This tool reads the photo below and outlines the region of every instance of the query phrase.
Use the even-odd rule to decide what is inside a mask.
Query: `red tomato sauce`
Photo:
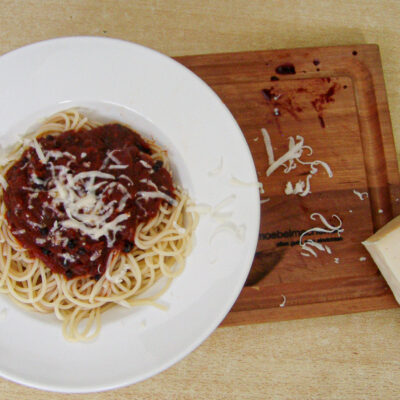
[[[45,162],[40,159],[37,150],[33,147],[28,148],[9,170],[6,175],[8,186],[4,193],[4,199],[7,210],[6,217],[12,232],[23,247],[29,250],[31,255],[40,259],[55,273],[63,274],[68,280],[77,277],[88,277],[98,280],[105,272],[109,256],[112,251],[130,252],[134,246],[134,235],[138,224],[150,221],[158,212],[161,204],[167,200],[160,198],[145,198],[138,196],[138,192],[157,192],[175,199],[175,194],[171,175],[163,166],[162,162],[153,160],[151,147],[139,134],[120,124],[108,124],[89,130],[69,131],[56,135],[50,135],[36,139],[46,158]],[[91,182],[99,187],[95,192],[96,197],[100,195],[108,216],[103,212],[101,216],[106,216],[105,223],[112,221],[121,214],[126,214],[127,218],[120,223],[120,230],[112,235],[112,240],[105,235],[95,238],[80,229],[64,227],[65,221],[71,220],[68,203],[62,203],[56,181],[59,171],[63,171],[64,175],[72,179],[82,172],[99,171],[112,176],[107,178],[97,177]],[[85,184],[90,178],[78,180],[78,193],[74,204],[87,195]],[[92,226],[84,221],[86,211],[82,202],[82,209],[79,210],[80,222]]]

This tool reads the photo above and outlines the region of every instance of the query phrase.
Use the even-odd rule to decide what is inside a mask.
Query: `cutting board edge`
[[[264,54],[269,52],[273,52],[298,51],[300,50],[305,51],[314,51],[321,48],[326,49],[331,49],[331,50],[348,48],[349,49],[356,50],[362,48],[366,48],[375,49],[379,55],[379,44],[375,43],[359,43],[361,44],[345,45],[317,46],[304,47],[284,48],[259,49],[255,50],[249,50],[229,52],[208,53],[198,54],[189,54],[185,55],[171,56],[172,58],[181,63],[182,63],[182,60],[195,58],[198,59],[209,57],[217,57],[236,56],[253,54],[255,55]]]
[[[356,313],[398,308],[399,306],[391,292],[381,296],[337,301],[294,306],[289,306],[264,309],[251,310],[230,312],[221,323],[220,327],[238,326],[252,324],[297,320],[312,318],[351,314]]]

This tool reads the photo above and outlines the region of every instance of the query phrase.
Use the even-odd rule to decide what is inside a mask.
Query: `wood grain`
[[[271,199],[261,206],[262,213],[259,243],[253,266],[245,287],[223,324],[235,324],[282,320],[396,307],[392,294],[361,243],[377,229],[400,213],[399,200],[400,181],[378,46],[374,45],[351,46],[267,51],[181,57],[177,59],[210,84],[231,111],[243,130],[253,156],[259,178],[266,190],[262,197]],[[263,126],[269,131],[277,158],[287,151],[288,137],[301,134],[306,144],[312,146],[314,153],[311,157],[304,156],[302,160],[324,160],[334,172],[331,180],[323,170],[312,178],[312,193],[306,197],[284,195],[284,187],[288,180],[294,183],[300,179],[304,179],[308,169],[301,166],[289,174],[285,174],[281,169],[266,178],[267,156],[260,130]],[[333,254],[321,253],[317,259],[302,257],[298,243],[300,233],[318,224],[309,218],[314,211],[328,218],[337,213],[343,221],[344,233],[339,239],[336,235],[322,235],[311,239],[320,240],[331,248]],[[369,198],[362,202],[352,191],[368,192]],[[286,299],[285,310],[279,309],[284,294]]]

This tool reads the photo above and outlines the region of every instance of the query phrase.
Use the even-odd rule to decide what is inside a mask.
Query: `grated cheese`
[[[143,160],[138,161],[146,168],[149,169],[153,168],[152,167],[150,164]]]
[[[307,251],[312,255],[315,257],[317,257],[317,254],[314,249],[312,249],[309,245],[309,244],[314,243],[316,243],[311,240],[307,241],[307,243],[304,243],[300,245],[302,249],[303,250]],[[304,255],[303,251],[301,254]]]
[[[317,216],[325,227],[326,228],[317,227],[307,230],[300,235],[299,242],[301,249],[311,254],[315,257],[317,257],[317,254],[310,246],[314,247],[321,251],[327,251],[329,255],[332,253],[330,248],[312,240],[308,239],[303,242],[304,236],[312,232],[327,233],[337,233],[339,237],[344,230],[342,227],[342,222],[340,218],[336,215],[332,215],[332,218],[338,219],[338,225],[334,226],[327,221],[324,216],[319,213],[312,213],[310,219],[315,221]],[[304,255],[303,251],[301,254]]]
[[[302,197],[306,196],[311,193],[310,179],[318,172],[318,166],[322,166],[330,178],[332,178],[333,174],[329,165],[325,162],[320,160],[316,160],[309,162],[304,161],[300,159],[305,149],[308,150],[307,156],[311,156],[313,154],[313,150],[310,146],[304,145],[304,138],[298,134],[295,141],[294,137],[289,137],[288,151],[275,161],[270,137],[265,128],[262,128],[262,132],[267,152],[269,166],[266,171],[266,175],[270,176],[274,171],[280,167],[284,167],[284,173],[288,173],[297,167],[297,163],[304,165],[309,165],[310,169],[309,173],[306,177],[306,182],[299,180],[294,187],[290,181],[286,184],[285,191],[286,195],[296,194]]]
[[[310,165],[310,173],[312,174],[316,174],[318,171],[317,165],[321,165],[326,171],[329,177],[332,178],[333,176],[332,170],[326,162],[319,160],[315,160],[311,162],[305,162],[299,159],[296,161],[303,165]],[[307,146],[303,146],[304,149]]]
[[[209,238],[209,243],[212,244],[212,242],[217,235],[225,231],[234,235],[241,241],[244,241],[245,236],[246,228],[245,224],[239,225],[230,220],[234,212],[222,210],[224,209],[232,204],[236,200],[236,195],[232,194],[218,203],[218,204],[213,207],[207,204],[201,204],[191,205],[187,207],[187,212],[195,212],[199,214],[203,214],[209,215],[215,220],[220,223],[219,224]],[[214,260],[210,260],[210,263],[215,263],[217,260],[217,255]],[[267,198],[266,201],[270,201]]]
[[[295,184],[294,193],[295,194],[304,193],[305,189],[305,185],[304,181],[300,180]]]
[[[97,250],[91,255],[90,260],[90,261],[94,261],[100,257],[101,255],[101,250]]]
[[[29,220],[27,220],[27,223],[33,227],[33,228],[37,228],[39,229],[43,228],[43,226],[39,224]],[[30,215],[26,215],[28,219],[29,216]]]
[[[233,212],[229,211],[221,212],[220,210],[228,206],[234,202],[236,198],[236,194],[232,194],[223,200],[211,209],[210,212],[209,212],[214,219],[222,223],[227,221],[228,219],[232,217],[233,213]]]
[[[140,183],[144,183],[152,187],[157,191],[158,189],[157,185],[152,181],[148,179],[144,179],[146,178],[139,180]]]
[[[135,194],[140,197],[138,198],[142,198],[146,201],[149,199],[161,198],[161,199],[165,200],[170,204],[174,206],[178,205],[177,204],[177,201],[171,197],[164,193],[159,191],[151,191],[153,192],[145,191],[139,191]]]
[[[26,230],[24,229],[19,229],[21,230],[13,231],[12,234],[14,235],[18,235],[25,234],[26,232]]]
[[[300,180],[296,183],[294,187],[290,181],[287,182],[284,193],[287,195],[295,194],[294,195],[300,194],[298,195],[304,196],[310,193],[310,186],[309,181],[310,179],[308,175],[306,179],[307,184],[302,180]]]
[[[128,193],[121,198],[121,199],[118,206],[117,211],[119,212],[123,210],[124,209],[129,198],[131,198],[131,195]]]
[[[45,150],[43,153],[47,162],[50,158],[54,158],[56,160],[63,157],[69,158],[72,160],[76,160],[76,156],[75,156],[68,152],[63,152],[56,150]]]
[[[222,223],[227,221],[233,216],[233,212],[214,212],[213,211],[212,216],[215,220],[220,222]]]
[[[364,199],[368,198],[368,192],[360,192],[354,189],[353,192],[356,196],[357,195],[360,200],[364,200]]]
[[[311,191],[310,181],[312,177],[312,176],[310,173],[306,178],[305,188],[302,189],[304,190],[300,193],[298,194],[302,197],[304,197],[312,192]]]
[[[296,138],[299,142],[290,147],[289,145],[289,150],[277,160],[270,164],[270,165],[266,172],[266,175],[269,176],[278,168],[283,165],[288,161],[297,159],[301,157],[303,151],[302,147],[303,149],[304,138],[298,135]]]
[[[233,176],[231,176],[230,183],[233,185],[244,187],[252,187],[257,186],[259,189],[261,194],[265,193],[263,186],[264,185],[260,182],[245,182]]]
[[[4,308],[0,310],[0,321],[2,321],[6,320],[7,316],[7,310],[8,309]]]
[[[117,270],[115,275],[111,276],[108,268],[106,271],[106,279],[117,284],[122,282],[124,280],[122,279],[126,273],[130,268],[130,265],[125,263],[122,267]],[[128,303],[130,308],[130,305],[127,301],[127,305]],[[121,300],[124,301],[126,300]]]
[[[366,261],[368,259],[365,257],[361,257],[358,259],[362,262]]]
[[[212,214],[214,214],[218,212],[223,208],[233,203],[237,197],[234,193],[223,200],[214,207]]]
[[[287,300],[285,295],[281,294],[283,295],[281,295],[283,300],[282,301],[279,306],[281,307],[285,307],[286,303],[286,299]]]
[[[122,175],[124,174],[120,175],[119,176],[120,179],[124,179],[129,180],[127,181],[131,184],[129,185],[134,185],[133,181],[126,175]]]
[[[52,243],[66,245],[68,239],[62,235],[66,229],[73,229],[89,236],[94,240],[98,240],[102,236],[106,237],[108,247],[112,247],[115,241],[115,237],[116,233],[123,229],[122,222],[129,218],[129,214],[120,214],[111,221],[107,221],[114,212],[117,201],[113,200],[106,205],[103,200],[105,193],[115,187],[122,192],[127,192],[127,189],[120,183],[116,184],[114,175],[109,174],[99,171],[87,171],[72,175],[65,166],[54,166],[52,162],[48,162],[49,167],[52,174],[52,178],[49,184],[49,194],[53,197],[52,204],[47,203],[43,205],[52,209],[55,213],[59,214],[57,207],[61,205],[64,209],[68,219],[61,222],[60,225],[54,225],[51,231],[51,237]],[[127,198],[123,197],[118,205],[120,209],[124,208]],[[96,178],[111,180],[111,182],[102,182],[95,184]],[[95,192],[103,186],[105,186],[99,196]],[[61,230],[56,232],[59,226]]]
[[[185,234],[186,230],[186,229],[181,226],[175,221],[173,223],[174,228],[177,229],[178,233],[181,234]]]
[[[94,180],[96,178],[110,179],[114,180],[115,179],[114,175],[105,173],[104,172],[93,170],[95,171],[89,171],[81,172],[77,174],[73,177],[73,182],[75,183],[81,180],[85,179],[90,178]]]
[[[6,180],[3,176],[3,175],[0,174],[0,183],[4,190],[6,190],[8,186],[8,184]]]
[[[107,152],[107,157],[105,157],[111,159],[114,163],[119,164],[121,164],[120,160],[112,154],[114,154],[116,152],[121,151],[117,149],[115,150],[110,151],[112,152]]]
[[[208,172],[208,176],[213,177],[213,176],[217,176],[221,174],[223,170],[223,157],[221,157],[218,165],[215,169]]]
[[[312,246],[321,251],[325,251],[326,250],[324,246],[320,243],[313,241],[315,240],[309,239],[304,242],[307,245]]]
[[[89,236],[94,240],[98,240],[103,236],[105,236],[107,240],[107,246],[111,248],[115,240],[115,234],[124,228],[119,224],[124,221],[130,217],[131,214],[125,213],[118,216],[112,221],[108,222],[101,221],[93,227],[91,227],[84,223],[79,221],[70,219],[61,222],[61,226],[68,229],[73,229],[78,230],[85,234]],[[110,234],[112,235],[110,238]]]
[[[108,166],[108,169],[124,169],[128,168],[128,165],[112,165]]]
[[[264,128],[261,129],[261,130],[265,145],[268,158],[268,164],[271,165],[274,163],[274,154],[270,138],[268,131]]]
[[[232,222],[233,221],[228,221],[223,223],[222,223],[218,226],[210,237],[209,241],[211,245],[214,238],[220,233],[226,231],[231,233],[235,235],[240,241],[244,241],[245,233],[246,228],[244,224],[239,226]]]
[[[212,208],[210,205],[202,204],[198,204],[194,205],[191,205],[187,207],[187,211],[190,212],[195,212],[199,214],[210,214],[212,210]]]
[[[290,195],[294,193],[294,191],[292,183],[289,180],[287,183],[284,191],[286,195]]]
[[[37,154],[40,161],[44,164],[48,163],[47,162],[47,159],[44,154],[41,148],[41,147],[37,141],[35,137],[32,142],[34,148]]]
[[[64,258],[64,260],[69,262],[73,262],[75,261],[75,257],[68,253],[63,253],[58,255],[59,257]]]
[[[34,172],[31,177],[31,180],[37,185],[44,185],[45,183],[46,182],[41,179],[40,180]]]
[[[270,198],[264,198],[266,199],[262,199],[260,202],[260,204],[262,204],[266,203],[270,201]]]

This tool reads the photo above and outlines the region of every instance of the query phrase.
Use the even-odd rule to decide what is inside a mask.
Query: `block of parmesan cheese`
[[[363,243],[375,262],[392,291],[398,303],[400,304],[400,215],[387,224],[364,242]]]

